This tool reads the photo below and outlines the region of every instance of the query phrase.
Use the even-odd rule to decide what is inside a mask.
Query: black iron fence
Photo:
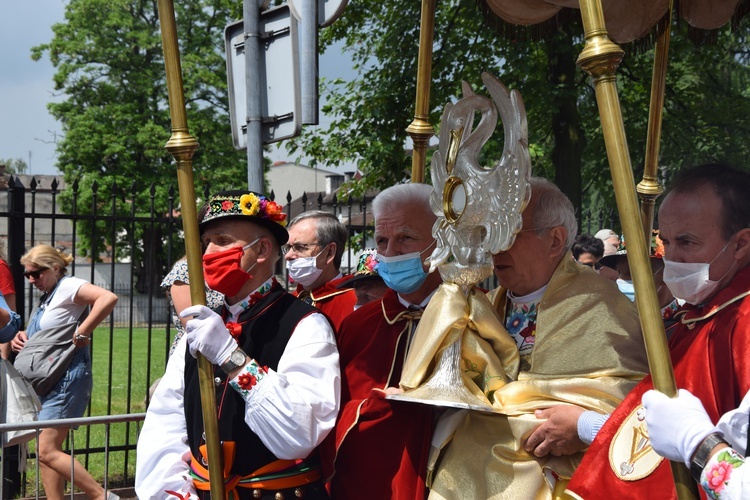
[[[0,185],[0,236],[7,244],[7,257],[15,281],[17,311],[27,319],[40,293],[24,279],[20,258],[31,247],[40,243],[51,244],[74,257],[69,273],[116,293],[120,299],[110,318],[97,329],[92,345],[95,385],[88,416],[143,413],[149,388],[163,373],[174,332],[167,302],[159,284],[162,278],[184,253],[176,189],[166,192],[166,205],[159,206],[154,185],[143,186],[133,183],[127,190],[110,185],[101,190],[95,183],[82,190],[77,182],[66,187],[61,179],[45,176],[38,178],[23,176],[9,178],[5,194]],[[289,220],[300,213],[314,209],[332,212],[348,227],[351,239],[343,260],[342,271],[346,273],[355,265],[358,251],[372,245],[371,235],[374,224],[369,204],[376,193],[371,192],[362,197],[339,199],[335,194],[307,193],[295,201],[287,194],[285,208]],[[108,439],[107,448],[122,454],[115,463],[122,469],[114,471],[118,485],[132,485],[137,435],[137,423],[126,422],[124,431]],[[77,438],[76,455],[87,468],[106,447],[86,428],[83,443]],[[595,232],[602,227],[614,227],[614,213],[603,212],[594,214],[585,211],[581,228],[586,232]],[[282,263],[277,270],[281,281],[287,281]],[[62,197],[67,210],[60,209]],[[202,196],[207,199],[207,187]]]
[[[22,176],[9,178],[5,193],[0,186],[0,240],[6,240],[6,257],[15,281],[17,311],[26,321],[39,298],[39,291],[24,280],[20,257],[33,246],[42,243],[49,244],[72,256],[74,260],[68,269],[69,273],[116,293],[120,299],[109,319],[100,325],[92,339],[94,389],[88,416],[140,413],[144,411],[149,388],[163,373],[174,332],[168,305],[159,283],[172,266],[184,253],[177,193],[175,189],[168,190],[166,205],[159,209],[154,185],[139,186],[136,182],[125,190],[113,185],[100,188],[96,183],[82,190],[77,181],[67,187],[61,179],[45,176],[39,178]],[[352,244],[345,255],[341,271],[348,272],[350,263],[356,266],[356,253],[370,242],[366,234],[372,230],[372,218],[368,207],[373,195],[340,200],[334,195],[307,192],[300,200],[292,200],[288,194],[285,209],[289,219],[306,210],[317,209],[333,212],[350,230]],[[107,439],[106,448],[121,454],[110,468],[117,485],[132,485],[137,437],[137,423],[126,422],[124,430]],[[87,428],[76,439],[76,456],[87,468],[98,460],[106,446]],[[281,264],[278,270],[280,281],[286,282],[285,269]]]

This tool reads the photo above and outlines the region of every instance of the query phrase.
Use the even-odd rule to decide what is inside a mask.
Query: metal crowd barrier
[[[104,446],[104,473],[103,486],[105,490],[109,490],[108,486],[109,470],[109,454],[110,428],[111,424],[130,422],[142,422],[145,418],[145,412],[136,414],[112,415],[40,421],[25,423],[12,423],[0,424],[0,438],[6,431],[26,430],[31,429],[36,430],[36,436],[37,440],[42,429],[46,428],[67,427],[71,428],[80,426],[105,425]],[[71,457],[71,483],[75,480],[73,462],[76,456],[75,451],[75,432],[68,432],[69,453]],[[37,453],[36,455],[35,466],[36,473],[34,498],[39,499],[40,487],[40,466]],[[5,491],[5,467],[0,467],[0,499],[6,498]],[[0,446],[0,462],[5,462],[5,450]],[[71,500],[75,498],[75,488],[71,487],[70,496]]]

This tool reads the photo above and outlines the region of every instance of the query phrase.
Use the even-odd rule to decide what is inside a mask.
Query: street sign
[[[317,0],[318,23],[319,27],[326,27],[333,23],[343,12],[347,4],[348,0]],[[296,19],[301,20],[300,9],[300,2],[305,0],[288,0],[288,3],[292,12]]]
[[[298,136],[301,130],[301,108],[297,22],[287,5],[284,4],[261,12],[260,17],[260,30],[263,47],[261,55],[260,67],[252,69],[260,72],[262,84],[262,135],[264,145]],[[245,76],[246,70],[244,51],[244,24],[241,20],[228,25],[225,29],[225,43],[231,124],[234,145],[237,150],[247,148],[247,105]]]

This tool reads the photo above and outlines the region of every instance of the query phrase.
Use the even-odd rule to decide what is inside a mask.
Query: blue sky
[[[30,174],[59,174],[54,164],[56,159],[54,140],[61,132],[61,127],[48,113],[46,104],[54,99],[53,82],[54,69],[48,59],[33,61],[30,56],[30,47],[51,41],[52,36],[51,25],[64,20],[64,0],[4,0],[3,14],[0,18],[0,89],[0,158],[22,158],[30,164]],[[319,75],[327,77],[352,77],[351,61],[342,55],[339,47],[333,47],[319,59]],[[290,155],[283,149],[272,148],[271,160],[294,160],[296,155]],[[321,115],[321,123],[326,124],[327,118]]]

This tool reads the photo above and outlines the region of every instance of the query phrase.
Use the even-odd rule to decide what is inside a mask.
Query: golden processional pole
[[[437,0],[422,0],[421,9],[420,36],[419,45],[417,79],[416,84],[416,100],[414,120],[406,129],[413,142],[412,169],[411,181],[417,183],[424,183],[424,169],[426,161],[426,150],[430,139],[434,134],[434,129],[429,122],[429,104],[430,92],[435,9]]]
[[[643,178],[636,188],[641,200],[641,215],[644,233],[647,245],[650,245],[655,209],[655,201],[664,191],[658,180],[657,176],[661,130],[670,37],[673,4],[672,0],[670,0],[664,29],[657,39],[653,67],[646,148]]]
[[[174,9],[172,0],[158,0],[158,9],[162,38],[172,129],[172,135],[165,147],[172,155],[176,162],[179,192],[189,275],[194,277],[203,276],[200,244],[197,221],[196,202],[192,165],[192,157],[199,144],[188,130]],[[211,498],[224,499],[222,456],[220,445],[213,378],[213,366],[205,357],[198,354],[198,364],[202,409],[209,467],[209,475]],[[206,305],[206,298],[203,279],[191,279],[190,288],[192,304]]]
[[[624,54],[621,48],[609,39],[604,22],[601,0],[579,0],[586,41],[584,49],[578,59],[577,64],[592,76],[620,219],[628,246],[627,256],[635,289],[635,299],[639,314],[654,388],[671,397],[678,395],[676,386],[649,260],[648,249],[645,239],[634,186],[634,181],[616,85],[615,72]],[[697,498],[694,485],[685,466],[673,463],[672,468],[679,498]]]

